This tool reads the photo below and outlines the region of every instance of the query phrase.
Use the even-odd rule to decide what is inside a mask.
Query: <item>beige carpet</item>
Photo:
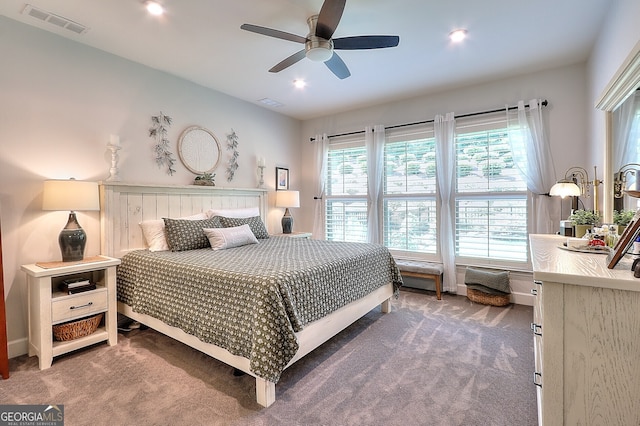
[[[235,377],[231,368],[151,330],[138,330],[119,335],[119,345],[112,347],[102,344],[55,359],[52,368],[39,372],[36,357],[21,356],[10,361],[10,379],[0,382],[0,404],[64,404],[66,425],[462,425],[537,425],[535,387],[533,383],[533,340],[530,328],[533,308],[513,305],[502,309],[472,303],[462,296],[443,295],[443,301],[437,301],[433,293],[403,290],[391,313],[384,315],[375,310],[286,371],[276,387],[276,403],[265,410],[255,403],[254,381],[250,376]]]

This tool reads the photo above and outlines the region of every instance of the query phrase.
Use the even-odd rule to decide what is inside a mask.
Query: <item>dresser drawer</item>
[[[101,288],[91,291],[67,296],[57,297],[52,300],[52,324],[55,324],[79,318],[93,314],[106,311],[108,306],[108,297],[106,288]]]

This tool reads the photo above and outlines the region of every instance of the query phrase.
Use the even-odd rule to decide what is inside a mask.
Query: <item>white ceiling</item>
[[[88,31],[81,35],[23,14],[27,2],[19,0],[1,0],[0,14],[70,39],[163,71],[259,105],[258,99],[269,98],[282,103],[281,107],[264,107],[298,119],[306,119],[346,110],[482,82],[524,73],[580,62],[587,59],[612,0],[348,0],[341,21],[333,37],[375,34],[400,36],[400,44],[395,48],[359,51],[340,51],[340,55],[351,71],[351,77],[340,81],[322,64],[305,59],[277,74],[267,72],[272,66],[301,49],[303,45],[240,30],[240,24],[249,23],[305,36],[308,31],[306,19],[320,10],[323,0],[161,0],[168,11],[162,18],[147,15],[141,0],[30,0],[29,4],[89,27]],[[451,45],[447,34],[455,28],[466,28],[470,34],[462,45]],[[307,87],[302,90],[293,88],[293,79],[306,79]]]

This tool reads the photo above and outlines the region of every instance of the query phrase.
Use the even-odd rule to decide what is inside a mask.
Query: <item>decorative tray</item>
[[[610,254],[611,248],[604,246],[590,246],[572,247],[568,247],[565,245],[559,245],[558,247],[564,250],[575,252],[583,253]]]

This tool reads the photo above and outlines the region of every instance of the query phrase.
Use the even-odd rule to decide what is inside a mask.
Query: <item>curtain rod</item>
[[[457,119],[460,118],[465,118],[474,116],[487,114],[500,112],[505,111],[505,107],[499,109],[489,110],[457,115],[453,117]],[[385,129],[392,129],[416,125],[433,123],[434,119],[422,121],[402,124],[385,127]],[[365,133],[364,129],[363,130],[356,131],[332,135],[328,136],[328,138],[340,137],[353,135]],[[541,106],[548,106],[548,102],[546,99],[541,102]],[[513,110],[518,108],[518,106],[510,106],[506,108],[508,110]],[[311,136],[310,140],[311,142],[315,141],[315,138]],[[528,108],[530,104],[525,104],[525,107]]]

